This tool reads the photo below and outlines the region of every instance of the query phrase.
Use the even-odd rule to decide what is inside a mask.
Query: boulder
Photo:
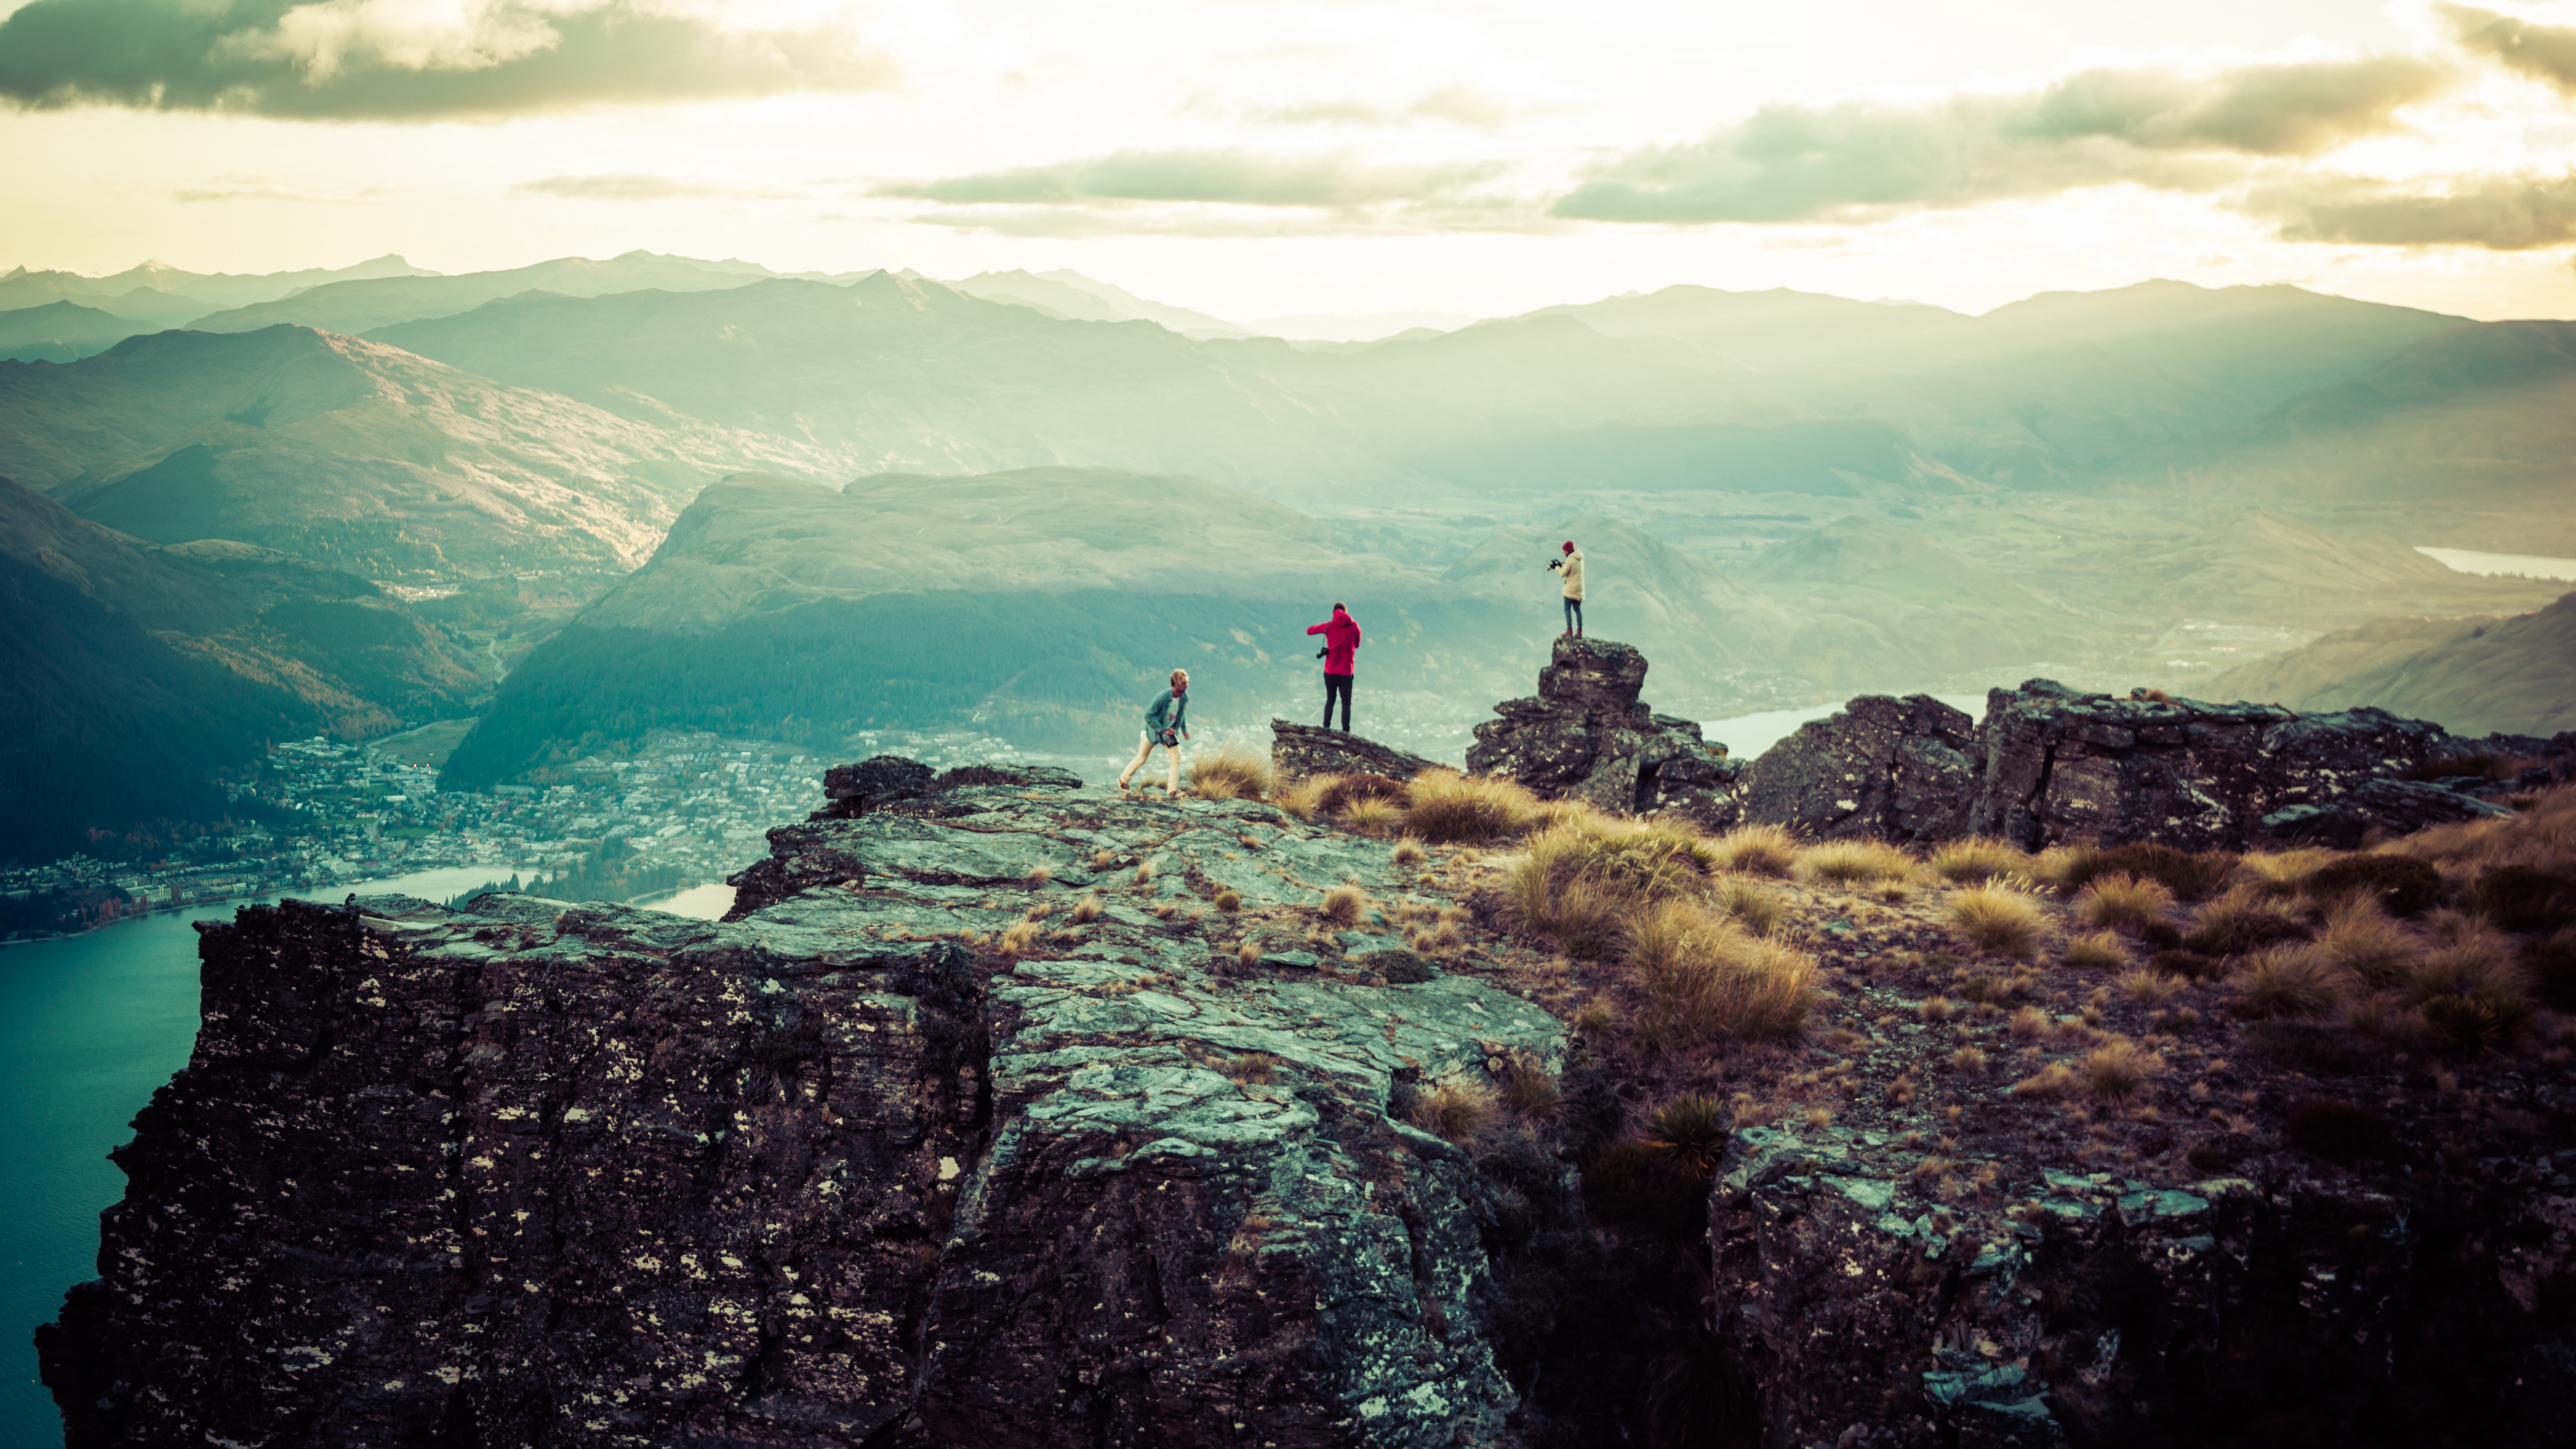
[[[1353,734],[1273,718],[1272,764],[1283,779],[1332,774],[1369,774],[1405,781],[1425,770],[1441,767],[1435,762]]]
[[[2265,815],[2261,826],[2270,837],[2283,843],[2355,849],[2373,839],[2409,834],[2434,825],[2510,816],[2511,812],[2476,795],[2435,784],[2404,780],[2372,779],[2324,804],[2294,804]]]
[[[863,761],[833,766],[825,772],[824,791],[828,805],[811,819],[852,818],[890,803],[922,797],[933,789],[933,772],[927,764],[903,756],[881,755]]]
[[[1885,696],[1858,697],[1832,718],[1809,722],[1747,766],[1741,779],[1743,820],[1782,825],[1809,839],[1866,837],[1918,845],[1964,834],[1978,782],[1982,752],[1974,719],[1928,695],[1898,699]]]
[[[1539,675],[1539,695],[1496,704],[1498,718],[1477,724],[1467,760],[1470,773],[1510,775],[1542,798],[1578,798],[1613,814],[1673,814],[1719,830],[1736,821],[1738,765],[1720,745],[1708,745],[1695,722],[1655,713],[1638,697],[1648,666],[1644,655],[1630,645],[1604,640],[1560,638]]]

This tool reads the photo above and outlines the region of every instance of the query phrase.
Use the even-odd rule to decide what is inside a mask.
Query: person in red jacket
[[[1339,697],[1342,713],[1342,732],[1349,733],[1355,652],[1362,642],[1362,629],[1347,612],[1344,603],[1335,601],[1331,618],[1308,629],[1307,635],[1324,634],[1326,644],[1318,653],[1325,662],[1326,701],[1322,726],[1329,730],[1332,726],[1334,700]]]

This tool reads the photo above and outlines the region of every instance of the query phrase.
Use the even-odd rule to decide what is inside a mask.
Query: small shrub
[[[1356,887],[1347,884],[1333,887],[1325,892],[1318,907],[1319,912],[1325,919],[1347,927],[1356,923],[1367,903],[1367,897]]]
[[[1465,777],[1448,770],[1430,770],[1415,777],[1407,787],[1405,817],[1408,830],[1423,839],[1438,842],[1481,841],[1519,834],[1530,827],[1539,816],[1539,802],[1524,786],[1506,776]]]
[[[1688,1094],[1669,1101],[1648,1117],[1643,1139],[1652,1146],[1669,1153],[1701,1174],[1712,1172],[1722,1156],[1732,1135],[1728,1112],[1716,1098],[1703,1094]]]
[[[1391,858],[1396,865],[1412,865],[1420,863],[1427,858],[1427,852],[1419,839],[1407,835],[1396,842]]]
[[[2015,1011],[2009,1019],[2007,1030],[2012,1038],[2019,1041],[2036,1041],[2049,1034],[2054,1024],[2048,1014],[2037,1006],[2024,1006]]]
[[[2184,991],[2188,984],[2184,979],[2152,970],[2135,970],[2118,977],[2117,985],[2132,1001],[2149,1006],[2159,1005]]]
[[[1219,912],[1232,914],[1240,910],[1243,900],[1239,893],[1229,888],[1220,890],[1213,899],[1213,905]]]
[[[1402,985],[1419,984],[1434,980],[1440,974],[1427,957],[1411,949],[1387,949],[1367,952],[1350,959],[1354,967],[1384,978],[1388,983]]]
[[[1356,796],[1349,800],[1339,811],[1340,819],[1347,828],[1357,833],[1370,836],[1383,836],[1393,832],[1405,823],[1404,811],[1395,802],[1374,796]]]
[[[1641,1041],[1652,1051],[1676,1052],[1721,1039],[1764,1040],[1793,1038],[1801,1033],[1818,993],[1818,969],[1813,959],[1774,940],[1750,936],[1692,901],[1670,900],[1648,907],[1628,928],[1628,958],[1646,998],[1637,1024]]]
[[[2518,864],[2507,864],[2481,873],[2469,892],[2472,907],[2505,930],[2521,933],[2545,934],[2576,926],[2576,875]]]
[[[2064,964],[2070,968],[2093,970],[2117,970],[2127,967],[2130,959],[2128,951],[2116,934],[2108,930],[2073,937],[2067,944],[2063,954]]]
[[[1960,891],[1952,897],[1946,909],[1951,925],[1979,950],[2016,959],[2027,959],[2038,952],[2046,931],[2046,919],[2031,897],[1998,885],[1989,884]]]
[[[1945,843],[1934,849],[1927,862],[1931,871],[1941,879],[1955,885],[1979,884],[1999,876],[2030,874],[2033,862],[2026,853],[2005,842],[1983,837],[1970,837]]]
[[[2083,888],[2074,901],[2077,915],[2087,923],[2098,927],[2136,929],[2164,919],[2176,899],[2172,890],[2158,879],[2143,879],[2120,872],[2097,877]]]
[[[2417,916],[2441,902],[2447,891],[2441,872],[2428,862],[2407,855],[2383,852],[2348,856],[2327,863],[2309,874],[2301,883],[2303,893],[2320,900],[2360,899],[2370,901],[2391,915],[2403,918]]]
[[[2110,1101],[2126,1100],[2137,1095],[2160,1065],[2152,1054],[2130,1041],[2114,1040],[2096,1048],[2086,1056],[2080,1068],[2086,1091],[2095,1098]]]
[[[1722,871],[1785,877],[1796,864],[1799,853],[1797,842],[1785,829],[1776,825],[1758,824],[1739,827],[1711,842],[1716,868]]]
[[[2394,1124],[2382,1113],[2365,1106],[2340,1099],[2322,1098],[2299,1103],[2287,1115],[2284,1135],[2292,1147],[2329,1163],[2348,1166],[2359,1160],[2392,1158],[2398,1154]]]
[[[1105,901],[1096,893],[1090,893],[1081,898],[1073,908],[1071,915],[1073,921],[1086,924],[1095,920],[1105,911]]]
[[[2245,955],[2282,942],[2305,939],[2310,933],[2307,924],[2287,906],[2256,889],[2240,887],[2208,905],[2182,943],[2186,949],[2209,956]]]
[[[2485,1055],[2506,1049],[2528,1035],[2536,1017],[2527,999],[2502,992],[2482,990],[2466,994],[2441,994],[2426,999],[2421,1006],[2422,1017],[2434,1035],[2449,1049],[2466,1054]]]
[[[1487,1087],[1460,1079],[1448,1079],[1417,1095],[1406,1118],[1416,1127],[1454,1142],[1465,1142],[1478,1134],[1492,1119],[1496,1104],[1496,1094]]]
[[[1227,1059],[1219,1069],[1222,1074],[1239,1083],[1255,1085],[1271,1083],[1275,1078],[1278,1061],[1273,1055],[1256,1051],[1236,1055]]]
[[[1956,1005],[1946,997],[1937,995],[1921,1001],[1917,1008],[1917,1014],[1924,1022],[1935,1023],[1948,1021],[1956,1012]]]
[[[1983,1050],[1974,1046],[1965,1046],[1952,1053],[1948,1061],[1955,1070],[1971,1075],[1982,1074],[1988,1069],[1988,1058]]]
[[[1914,864],[1912,857],[1896,846],[1873,840],[1836,840],[1809,847],[1797,855],[1796,872],[1805,880],[1849,887],[1886,881],[1901,881],[1911,874]]]
[[[1200,797],[1213,800],[1258,799],[1268,794],[1277,782],[1271,760],[1240,745],[1231,745],[1208,751],[1199,751],[1192,760],[1189,785]]]
[[[1524,1055],[1516,1054],[1508,1058],[1496,1078],[1498,1096],[1503,1104],[1526,1119],[1541,1121],[1553,1116],[1561,1105],[1562,1093],[1557,1078],[1536,1061]]]
[[[2249,1015],[2302,1018],[2322,1015],[2333,1009],[2342,999],[2344,977],[2315,951],[2299,947],[2274,947],[2255,955],[2238,982]]]

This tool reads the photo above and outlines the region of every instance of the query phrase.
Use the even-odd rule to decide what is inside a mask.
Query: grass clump
[[[1416,865],[1427,859],[1427,852],[1419,839],[1412,836],[1404,836],[1396,842],[1391,858],[1396,865]]]
[[[1562,1090],[1557,1078],[1535,1060],[1523,1054],[1515,1053],[1506,1059],[1496,1078],[1497,1095],[1502,1104],[1529,1121],[1542,1121],[1555,1115],[1562,1102]]]
[[[1628,928],[1627,956],[1645,1000],[1636,1022],[1640,1039],[1651,1051],[1680,1052],[1720,1040],[1778,1040],[1799,1036],[1817,999],[1819,971],[1813,959],[1775,940],[1750,936],[1695,901],[1674,899],[1646,907]]]
[[[1220,890],[1215,896],[1212,903],[1219,912],[1231,914],[1241,910],[1242,898],[1239,893],[1229,888]]]
[[[1777,825],[1759,824],[1739,827],[1711,842],[1716,868],[1721,871],[1781,877],[1788,875],[1796,864],[1799,856],[1799,845],[1787,830]]]
[[[1953,928],[1980,951],[2015,959],[2027,959],[2037,954],[2047,929],[2046,917],[2030,896],[1997,884],[1987,884],[1963,890],[1952,897],[1945,911]]]
[[[2576,871],[2550,870],[2524,864],[2508,864],[2483,872],[2470,888],[2469,899],[2473,908],[2503,929],[2520,933],[2549,934],[2576,925]]]
[[[1940,879],[1955,885],[1975,885],[2001,876],[2030,874],[2034,863],[2028,854],[2005,842],[1984,837],[1969,837],[1946,843],[1936,848],[1926,861],[1930,869]]]
[[[1524,851],[1505,872],[1504,895],[1514,915],[1527,927],[1556,937],[1569,954],[1584,957],[1602,955],[1613,943],[1625,920],[1655,902],[1696,894],[1707,883],[1708,842],[1687,827],[1666,821],[1617,821],[1593,814],[1572,816],[1530,837]]]
[[[2441,903],[2448,891],[2440,870],[2424,860],[2398,853],[2373,853],[2342,857],[2318,867],[2300,882],[2300,892],[2321,901],[2366,900],[2397,917],[2415,917]]]
[[[2389,916],[2368,896],[2353,896],[2334,904],[2313,939],[2314,950],[2324,959],[2368,985],[2383,988],[2409,981],[2414,964],[2424,955],[2424,939]]]
[[[1775,935],[1785,919],[1785,908],[1780,897],[1773,891],[1740,879],[1726,879],[1716,886],[1710,897],[1714,906],[1748,930],[1760,935]]]
[[[2307,938],[2311,932],[2306,922],[2290,907],[2254,887],[2237,887],[2206,906],[2182,942],[2183,948],[2199,954],[2217,957],[2247,955],[2273,945]]]
[[[2149,1006],[2159,1005],[2186,990],[2189,983],[2180,977],[2148,969],[2126,972],[2118,978],[2116,984],[2123,994],[2133,1001]]]
[[[1540,815],[1540,804],[1527,788],[1506,776],[1463,776],[1451,770],[1428,770],[1417,776],[1407,785],[1404,808],[1406,826],[1410,833],[1431,842],[1470,842],[1515,836],[1530,828]]]
[[[2098,927],[2137,930],[2164,919],[2176,900],[2173,891],[2161,881],[2119,873],[2101,875],[2083,887],[2075,900],[2075,911],[2084,922]]]
[[[1239,745],[1232,745],[1197,753],[1191,764],[1189,786],[1198,795],[1209,800],[1260,799],[1269,793],[1277,782],[1274,769],[1269,759]]]
[[[1897,846],[1870,840],[1837,840],[1811,846],[1797,854],[1796,873],[1806,881],[1849,887],[1904,880],[1915,868],[1913,858]]]
[[[1083,896],[1074,906],[1070,916],[1075,923],[1087,924],[1097,919],[1105,909],[1105,902],[1096,892]]]
[[[2164,845],[2141,842],[2069,855],[2056,883],[2061,891],[2076,892],[2103,875],[2122,874],[2161,882],[2180,900],[2198,902],[2226,889],[2236,874],[2242,858],[2226,851],[2192,852]]]
[[[2299,1018],[2322,1016],[2336,1007],[2343,999],[2346,978],[2327,960],[2311,949],[2295,946],[2277,946],[2262,951],[2253,958],[2238,983],[2247,1012],[2255,1016]]]
[[[1417,1094],[1406,1116],[1413,1126],[1453,1142],[1467,1142],[1484,1129],[1494,1116],[1497,1097],[1490,1088],[1454,1077]]]
[[[1339,818],[1345,827],[1359,834],[1380,837],[1393,833],[1405,823],[1404,811],[1396,802],[1379,797],[1362,795],[1350,798],[1340,809]]]
[[[1664,1104],[1647,1117],[1640,1140],[1703,1174],[1712,1172],[1724,1154],[1732,1132],[1729,1114],[1717,1098],[1704,1094],[1685,1094]]]
[[[2080,1070],[2085,1089],[2092,1097],[2107,1101],[2124,1101],[2137,1095],[2161,1065],[2152,1054],[2128,1040],[2114,1040],[2096,1048],[2084,1058]]]
[[[1324,795],[1339,777],[1319,774],[1277,784],[1270,793],[1270,802],[1297,819],[1311,823],[1320,813]]]
[[[1355,886],[1345,884],[1333,887],[1324,893],[1317,909],[1324,918],[1339,925],[1348,926],[1356,923],[1367,904],[1367,896]]]
[[[2049,1064],[2040,1071],[2013,1084],[2010,1090],[2014,1097],[2027,1100],[2056,1100],[2071,1096],[2084,1089],[2085,1080],[2072,1065],[2062,1061]]]
[[[2128,966],[2130,959],[2128,949],[2115,932],[2104,930],[2077,936],[2069,940],[2063,952],[2063,963],[2070,968],[2093,970],[2118,970]]]

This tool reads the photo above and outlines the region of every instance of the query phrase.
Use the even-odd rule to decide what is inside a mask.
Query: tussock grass
[[[1311,822],[1322,812],[1322,800],[1339,776],[1317,775],[1280,783],[1270,793],[1271,802],[1290,815],[1302,821]]]
[[[1596,814],[1572,818],[1529,837],[1523,853],[1506,869],[1503,895],[1522,924],[1556,937],[1572,955],[1598,955],[1618,932],[1622,920],[1654,902],[1696,894],[1707,884],[1707,841],[1689,828],[1669,821],[1617,821]]]
[[[1393,801],[1375,796],[1354,796],[1341,807],[1340,819],[1346,827],[1359,834],[1381,837],[1392,833],[1405,824],[1404,809]]]
[[[1946,1021],[1956,1014],[1957,1005],[1945,996],[1935,995],[1920,1002],[1917,1007],[1917,1016],[1926,1023],[1937,1023]]]
[[[1951,898],[1945,910],[1951,926],[1980,951],[2015,959],[2027,959],[2037,954],[2047,931],[2047,919],[2032,897],[1993,883],[1961,890]]]
[[[1688,1093],[1667,1102],[1648,1115],[1641,1134],[1642,1141],[1703,1173],[1713,1170],[1725,1151],[1732,1129],[1729,1111],[1714,1096]]]
[[[2441,902],[2450,891],[2440,871],[2429,862],[2398,852],[2375,852],[2343,857],[2320,866],[2299,883],[2300,893],[2318,901],[2369,900],[2396,917],[2415,917]]]
[[[1239,893],[1231,889],[1223,889],[1216,894],[1212,903],[1219,912],[1231,914],[1241,910],[1242,899]]]
[[[2054,1024],[2046,1012],[2036,1006],[2023,1006],[2014,1012],[2009,1020],[2008,1031],[2012,1038],[2019,1041],[2036,1041],[2048,1035]]]
[[[1203,798],[1214,800],[1259,799],[1267,795],[1276,784],[1276,773],[1270,760],[1241,745],[1227,745],[1214,750],[1197,752],[1190,766],[1189,787]]]
[[[1561,1089],[1557,1079],[1535,1060],[1521,1054],[1515,1054],[1506,1059],[1496,1078],[1497,1095],[1501,1103],[1527,1120],[1542,1121],[1553,1116],[1561,1104]]]
[[[1392,853],[1392,860],[1399,865],[1412,865],[1420,863],[1427,858],[1427,852],[1419,839],[1407,835],[1398,840]]]
[[[1720,881],[1712,891],[1712,904],[1748,930],[1761,935],[1775,935],[1785,920],[1785,907],[1779,895],[1773,891],[1744,880],[1731,878]]]
[[[1105,911],[1105,901],[1095,892],[1084,896],[1074,906],[1071,914],[1073,922],[1086,924],[1095,920]]]
[[[2099,927],[2135,930],[2165,919],[2175,900],[2172,890],[2161,881],[2117,873],[2101,876],[2084,886],[2075,899],[2075,911],[2084,922]]]
[[[2373,988],[2395,986],[2409,979],[2413,965],[2425,952],[2425,939],[2387,915],[2372,899],[2348,899],[2330,909],[2314,940],[2314,949],[2322,958]]]
[[[1751,936],[1694,900],[1671,899],[1648,906],[1628,927],[1628,959],[1645,999],[1637,1021],[1638,1037],[1652,1050],[1676,1053],[1720,1040],[1772,1040],[1798,1037],[1817,999],[1819,972],[1814,959],[1777,941]]]
[[[2071,1065],[2062,1061],[2049,1064],[2040,1071],[2013,1084],[2011,1091],[2016,1098],[2045,1101],[2062,1099],[2076,1094],[2086,1088],[2085,1078]]]
[[[1801,850],[1796,861],[1796,874],[1806,881],[1848,887],[1903,880],[1911,874],[1916,862],[1901,848],[1875,840],[1839,840],[1826,842]]]
[[[2060,892],[2076,892],[2099,876],[2120,873],[2161,882],[2183,901],[2201,901],[2225,888],[2238,872],[2240,857],[2228,852],[2191,852],[2153,843],[2134,843],[2105,849],[2076,847],[2059,861],[2055,883]]]
[[[2126,1100],[2137,1095],[2161,1066],[2154,1055],[2128,1040],[2114,1040],[2097,1047],[2085,1057],[2080,1069],[2085,1089],[2095,1098],[2110,1101]]]
[[[1494,1117],[1497,1098],[1491,1088],[1453,1077],[1418,1094],[1406,1116],[1412,1125],[1453,1142],[1465,1142],[1481,1132]]]
[[[2031,876],[2034,864],[2029,854],[2006,842],[1984,837],[1969,837],[1939,845],[1927,859],[1928,868],[1941,879],[1955,885],[1979,884],[2001,876]]]
[[[1324,893],[1317,909],[1324,918],[1337,924],[1347,926],[1355,924],[1368,904],[1367,896],[1357,887],[1345,884],[1333,887]]]
[[[2528,1001],[2534,984],[2513,941],[2479,918],[2444,909],[2427,918],[2434,942],[2408,968],[2409,983],[2419,997],[2484,995]]]
[[[1430,770],[1416,776],[1407,786],[1404,812],[1407,831],[1424,840],[1443,843],[1493,840],[1517,835],[1531,828],[1541,815],[1540,802],[1524,786],[1506,776],[1467,777],[1450,770]]]
[[[1966,1074],[1975,1075],[1983,1074],[1989,1067],[1988,1055],[1980,1048],[1973,1046],[1965,1046],[1952,1053],[1948,1061],[1952,1068]]]
[[[2093,970],[2115,970],[2127,967],[2130,960],[2128,949],[2117,934],[2107,930],[2076,936],[2068,941],[2063,954],[2064,964],[2070,968]]]
[[[2100,872],[2097,864],[2102,853],[2098,848],[2084,844],[2061,844],[2048,847],[2032,858],[2030,873],[2034,881],[2064,895],[2073,894]]]
[[[2317,869],[2338,858],[2338,852],[2320,848],[2298,848],[2288,850],[2252,852],[2240,857],[2240,877],[2249,883],[2271,888],[2280,894],[2294,892],[2300,884]]]
[[[1023,920],[1013,924],[1001,933],[997,948],[1004,954],[1014,956],[1024,955],[1033,949],[1043,928],[1038,921]]]
[[[2207,905],[2182,943],[2185,949],[2209,956],[2245,955],[2282,942],[2305,939],[2310,933],[2307,923],[2295,910],[2257,887],[2239,886]]]
[[[1772,876],[1787,876],[1796,864],[1799,854],[1798,842],[1785,829],[1776,825],[1759,824],[1739,827],[1712,841],[1712,847],[1716,868],[1722,871]]]
[[[2306,946],[2273,946],[2256,954],[2236,982],[2249,1015],[2272,1017],[2306,1018],[2325,1015],[2342,1003],[2348,979],[2329,961]]]
[[[2133,1001],[2149,1006],[2159,1005],[2186,990],[2189,982],[2180,977],[2149,969],[2140,969],[2121,974],[2116,983],[2121,992]]]

